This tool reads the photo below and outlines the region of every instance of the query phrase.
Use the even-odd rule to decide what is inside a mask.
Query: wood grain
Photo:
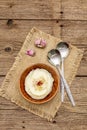
[[[87,117],[83,114],[79,114],[70,112],[65,112],[67,111],[62,112],[63,110],[63,108],[60,114],[59,113],[56,119],[57,121],[52,122],[54,123],[48,122],[45,120],[30,113],[26,113],[28,112],[26,111],[22,109],[23,110],[12,110],[8,111],[10,110],[3,111],[5,110],[1,110],[0,117],[3,119],[0,121],[0,125],[3,130],[10,129],[14,130],[16,129],[20,130],[22,129],[29,130],[33,129],[31,130],[42,130],[40,129],[47,130],[56,130],[54,129],[63,130],[68,130],[66,129],[73,130],[84,130],[82,129],[86,130],[87,128],[86,122]],[[61,110],[61,107],[60,108]]]
[[[63,40],[73,44],[79,45],[77,46],[86,45],[87,37],[87,22],[85,21],[70,21],[62,20],[64,21],[58,20],[60,21],[54,20],[49,20],[51,21],[47,20],[46,21],[44,20],[12,20],[12,21],[8,26],[8,20],[0,20],[0,47],[6,46],[5,45],[9,46],[7,45],[12,44],[17,44],[17,47],[19,47],[18,43],[16,42],[20,42],[20,44],[21,46],[24,41],[26,36],[32,27],[34,26],[45,32],[55,36],[63,39]],[[1,51],[1,48],[0,49]]]
[[[29,0],[14,0],[16,1],[12,0],[10,1],[8,0],[0,0],[0,19],[53,19],[58,18],[56,19],[60,18],[60,14],[61,16],[60,11],[61,5],[60,0],[34,0],[36,1]]]
[[[62,0],[61,4],[62,3],[61,5],[62,9],[61,9],[63,13],[62,14],[62,19],[64,19],[68,20],[66,19],[71,20],[87,20],[87,0]]]
[[[24,0],[26,1],[20,0],[0,0],[0,86],[6,74],[12,65],[18,52],[23,44],[24,41],[26,36],[32,27],[35,26],[45,32],[55,36],[57,37],[61,37],[64,41],[66,41],[75,45],[79,48],[85,48],[85,52],[79,68],[78,71],[77,76],[73,82],[71,88],[73,94],[75,98],[75,100],[77,104],[75,108],[72,108],[70,103],[68,100],[67,96],[65,96],[65,101],[61,106],[59,110],[57,115],[52,123],[49,122],[24,110],[13,103],[1,97],[0,98],[0,129],[3,130],[19,130],[23,129],[28,130],[56,130],[54,129],[63,130],[86,130],[87,128],[87,84],[86,86],[87,78],[87,0],[47,0],[49,1],[43,0],[34,0],[36,1],[28,0]]]
[[[8,40],[8,44],[10,42],[14,42],[18,41],[23,43],[27,34],[29,33],[30,29],[34,27],[34,26],[38,28],[47,33],[49,33],[53,35],[55,31],[58,32],[57,36],[60,37],[60,28],[59,26],[58,28],[59,24],[58,22],[56,27],[56,19],[55,21],[53,20],[45,20],[47,21],[43,20],[10,20],[10,23],[9,20],[0,20],[0,39],[1,43],[3,40],[5,43],[5,41],[7,42]],[[0,45],[1,47],[1,44]]]
[[[57,128],[63,130],[63,129],[65,130],[69,129],[70,130],[74,130],[79,128],[79,130],[82,130],[84,128],[86,130],[87,114],[87,105],[86,101],[87,97],[87,88],[85,83],[87,79],[86,77],[76,77],[72,84],[71,89],[76,102],[76,107],[74,108],[73,109],[70,103],[67,98],[67,96],[65,96],[65,101],[61,106],[58,112],[58,114],[54,120],[55,120],[54,123],[47,122],[47,121],[26,111],[19,107],[18,107],[14,104],[9,101],[5,100],[4,98],[0,98],[0,125],[2,129],[11,129],[9,128],[18,129],[22,129],[23,125],[24,126],[26,130],[32,128],[32,130],[35,129],[41,129],[42,126],[43,128],[43,130],[49,129],[48,130],[52,129],[53,130]],[[7,125],[4,125],[5,124]],[[10,125],[11,124],[13,125]]]
[[[86,1],[80,0],[63,0],[65,1],[57,0],[47,0],[49,1],[43,0],[34,0],[36,1],[28,0],[24,0],[26,1],[21,0],[17,1],[18,0],[13,1],[15,0],[8,1],[10,0],[0,0],[0,19],[58,19],[62,18],[62,19],[79,20],[87,20],[87,1],[85,0]]]
[[[77,46],[86,45],[87,37],[87,22],[85,21],[70,21],[62,20],[64,21],[58,20],[60,21],[52,20],[49,21],[49,20],[44,21],[46,20],[41,21],[43,20],[12,20],[12,21],[8,26],[8,20],[1,20],[0,23],[0,47],[6,46],[5,45],[6,43],[8,47],[8,44],[17,44],[17,48],[18,47],[20,46],[16,43],[19,42],[20,42],[21,46],[24,41],[26,36],[32,27],[34,26],[40,29],[45,32],[60,38],[60,36],[63,40],[73,44],[79,45]]]
[[[87,45],[87,41],[86,43],[87,39],[87,21],[69,21],[63,20],[65,21],[61,21],[62,26],[63,24],[62,31],[62,38],[63,40],[69,42],[67,43],[71,43],[75,45],[77,44],[79,46],[83,45]]]

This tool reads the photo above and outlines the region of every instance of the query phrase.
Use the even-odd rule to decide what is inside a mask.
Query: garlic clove
[[[39,45],[41,41],[41,39],[37,39],[35,42],[35,45]]]
[[[41,44],[44,48],[46,46],[46,42],[47,41],[43,40],[42,39]]]
[[[26,54],[30,56],[34,56],[35,55],[35,51],[31,49],[29,49]]]
[[[36,47],[42,48],[46,47],[46,41],[42,39],[37,39],[35,42]]]

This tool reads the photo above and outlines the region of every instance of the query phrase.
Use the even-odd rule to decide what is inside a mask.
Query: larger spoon
[[[54,65],[57,69],[59,72],[65,87],[66,91],[71,102],[74,107],[75,105],[75,103],[72,95],[69,87],[66,80],[65,79],[63,74],[62,73],[61,68],[60,70],[61,58],[61,54],[60,53],[57,49],[53,49],[49,51],[47,57],[48,57],[48,61]]]
[[[64,59],[68,56],[69,52],[69,45],[65,42],[62,42],[58,43],[56,47],[57,49],[57,51],[58,49],[61,55],[62,61],[62,73],[64,76]],[[61,100],[63,103],[64,99],[64,85],[61,79]]]

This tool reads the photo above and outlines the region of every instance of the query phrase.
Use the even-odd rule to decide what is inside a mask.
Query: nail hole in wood
[[[12,8],[13,5],[8,6],[11,8]]]
[[[52,123],[56,124],[56,121],[54,119]]]
[[[26,126],[22,126],[23,130],[25,127]]]
[[[59,12],[62,14],[63,14],[63,11]]]
[[[9,2],[11,3],[8,3],[9,8],[12,8],[14,6],[14,2]]]
[[[63,27],[63,25],[60,25],[60,27]]]
[[[25,123],[25,121],[22,121],[22,123]]]
[[[56,20],[56,24],[57,23],[60,21]]]
[[[11,48],[10,47],[6,47],[5,50],[6,52],[10,52],[11,50]]]
[[[9,26],[13,24],[13,20],[12,19],[8,19],[7,24]]]

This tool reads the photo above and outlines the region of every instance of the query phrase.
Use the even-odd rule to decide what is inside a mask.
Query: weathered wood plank
[[[87,40],[87,22],[85,21],[65,21],[67,20],[62,21],[50,20],[52,21],[46,20],[41,21],[43,20],[10,20],[8,23],[8,20],[0,20],[0,42],[1,42],[3,43],[0,43],[0,46],[4,46],[6,42],[7,46],[9,45],[7,44],[16,44],[16,42],[22,42],[19,44],[23,45],[22,44],[26,36],[32,27],[35,26],[45,32],[60,38],[60,34],[62,37],[62,39],[70,43],[75,44],[81,45],[85,45]],[[2,42],[4,41],[4,43]]]
[[[16,1],[12,0],[11,1],[7,0],[0,0],[0,19],[53,19],[58,18],[56,19],[60,18],[61,5],[60,0],[35,0],[36,1],[28,0],[14,0]]]
[[[41,21],[43,20],[13,20],[11,21],[10,19],[9,25],[7,20],[0,20],[0,42],[3,42],[4,40],[4,43],[0,43],[0,46],[5,44],[6,41],[6,44],[13,44],[11,43],[17,44],[14,42],[23,42],[26,36],[32,27],[35,26],[43,31],[47,33],[49,33],[55,36],[60,38],[60,34],[62,37],[62,39],[70,43],[75,44],[81,45],[82,44],[86,44],[87,38],[87,22],[85,21],[65,21],[67,20],[62,21],[50,20],[52,21],[46,20]]]
[[[62,40],[74,45],[78,47],[79,48],[84,48],[85,50],[84,56],[81,62],[81,64],[78,70],[77,76],[78,75],[87,75],[87,67],[86,68],[87,64],[87,22],[85,21],[69,21],[63,20],[65,21],[61,21],[61,28],[62,26],[61,32],[61,36]],[[85,71],[86,73],[84,73]]]
[[[6,0],[0,0],[0,19],[60,19],[62,14],[62,19],[66,19],[81,20],[87,20],[87,1],[85,0],[86,1],[80,0],[63,0],[65,1],[57,0],[48,0],[50,1],[42,0],[35,0],[37,1],[28,0],[24,1],[22,0],[16,1],[18,0],[13,1],[13,0],[10,1]]]
[[[62,5],[61,4],[62,10],[61,8],[62,11],[62,19],[77,20],[87,20],[87,0],[63,0],[61,1]]]
[[[87,89],[86,85],[87,77],[76,77],[72,84],[71,89],[72,92],[76,102],[76,107],[73,108],[68,100],[65,95],[65,103],[62,104],[55,119],[53,119],[57,121],[53,123],[51,123],[46,121],[46,120],[34,115],[23,109],[18,107],[14,104],[2,98],[0,98],[0,128],[5,129],[11,129],[9,128],[16,129],[22,129],[24,126],[26,130],[29,129],[33,129],[37,130],[42,128],[43,126],[43,130],[57,129],[62,130],[77,130],[79,127],[79,130],[83,130],[82,129],[86,130],[87,126],[87,93]]]
[[[42,130],[40,129],[47,130],[56,130],[54,129],[61,130],[84,130],[82,129],[86,130],[87,128],[87,119],[86,115],[79,114],[73,113],[75,114],[68,112],[64,111],[64,113],[61,112],[58,116],[57,120],[55,121],[53,122],[55,123],[48,122],[45,120],[41,118],[30,113],[26,113],[28,112],[24,110],[9,110],[11,111],[7,110],[6,111],[4,110],[0,110],[1,114],[0,112],[0,119],[1,117],[0,124],[0,128],[3,130],[11,129],[13,130],[17,129],[15,130],[20,130],[24,128],[26,129],[24,130]]]
[[[68,42],[69,43],[75,44],[79,46],[83,45],[87,45],[87,21],[69,21],[63,20],[65,21],[61,21],[62,29],[62,33],[61,31],[62,38],[63,40]]]

